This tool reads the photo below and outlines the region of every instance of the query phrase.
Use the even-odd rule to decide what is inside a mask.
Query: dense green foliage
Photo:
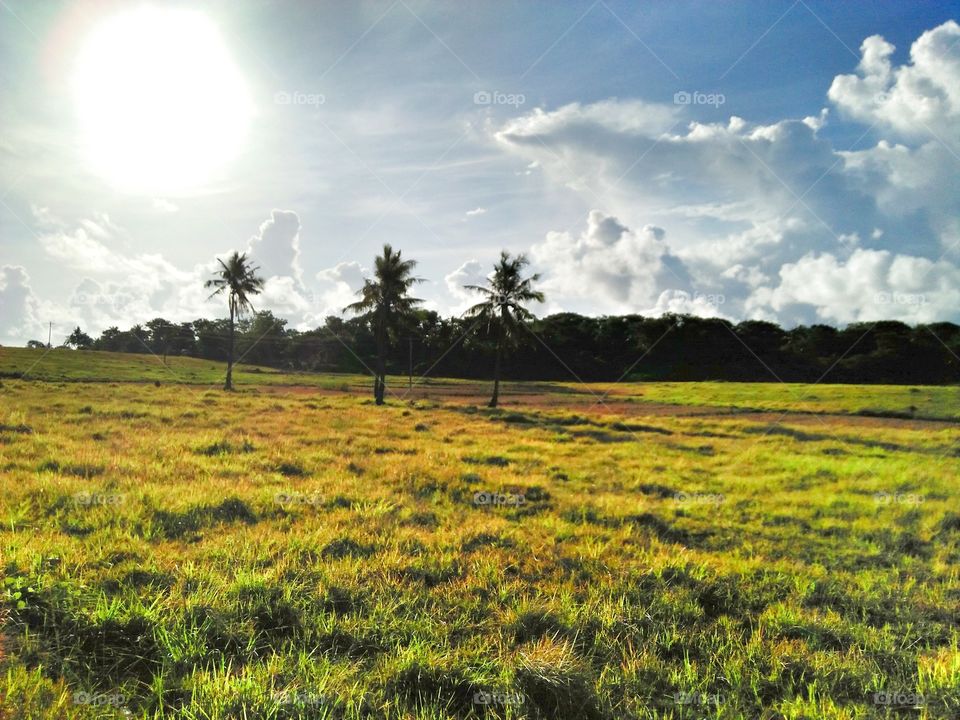
[[[785,330],[771,323],[747,321],[735,325],[723,320],[673,316],[654,318],[630,316],[592,318],[566,313],[535,320],[503,360],[503,377],[513,379],[615,381],[622,378],[637,380],[718,380],[764,382],[795,382],[944,384],[960,381],[960,327],[947,322],[911,327],[898,322],[860,323],[837,329],[822,324]],[[329,316],[323,327],[303,333],[286,327],[285,321],[264,311],[239,323],[238,354],[243,362],[279,368],[352,373],[373,370],[377,353],[375,337],[369,317],[346,320]],[[447,377],[488,378],[495,360],[496,329],[474,328],[475,320],[441,317],[434,312],[416,311],[409,322],[398,328],[385,365],[389,374],[406,374],[411,342],[415,374]],[[111,327],[93,342],[94,349],[160,355],[181,355],[220,360],[227,359],[228,320],[202,320],[178,325],[158,319],[124,332]]]

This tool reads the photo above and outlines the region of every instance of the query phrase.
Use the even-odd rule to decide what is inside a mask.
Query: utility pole
[[[412,391],[413,385],[413,340],[412,336],[408,336],[409,358],[408,366],[409,372],[409,391]]]
[[[48,344],[47,346],[49,350],[51,348],[52,334],[52,322],[53,321],[49,322],[48,337]]]

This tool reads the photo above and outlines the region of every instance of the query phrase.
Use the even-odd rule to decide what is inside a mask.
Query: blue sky
[[[482,279],[501,248],[530,254],[549,298],[537,313],[571,310],[593,314],[682,312],[794,324],[895,318],[910,322],[957,319],[960,154],[960,8],[953,2],[558,2],[158,3],[145,16],[142,3],[5,2],[0,31],[0,343],[23,343],[54,323],[63,336],[77,323],[92,332],[163,316],[177,321],[221,314],[220,306],[206,302],[201,284],[217,254],[249,249],[270,279],[260,304],[306,329],[346,305],[384,241],[419,260],[427,305],[446,314],[459,312],[469,300],[459,286]],[[135,88],[112,91],[121,70],[133,72]],[[102,30],[118,17],[138,17],[111,34]],[[163,157],[176,159],[185,177],[171,176]],[[198,27],[193,46],[183,33]]]

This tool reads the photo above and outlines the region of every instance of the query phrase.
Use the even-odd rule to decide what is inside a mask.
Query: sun
[[[136,194],[181,194],[209,183],[238,154],[245,141],[251,115],[251,104],[244,79],[233,62],[217,28],[206,15],[191,10],[143,6],[106,19],[91,32],[77,57],[73,83],[82,147],[92,170],[119,191]]]

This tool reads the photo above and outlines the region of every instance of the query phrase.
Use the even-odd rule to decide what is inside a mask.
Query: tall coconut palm
[[[529,262],[523,253],[511,258],[508,252],[502,250],[500,259],[495,265],[487,286],[465,285],[466,289],[481,293],[486,299],[467,310],[466,316],[485,320],[488,332],[492,330],[496,333],[496,347],[493,394],[488,404],[492,409],[498,406],[502,359],[505,345],[515,342],[520,330],[525,323],[533,319],[533,315],[524,307],[524,303],[545,301],[543,293],[534,289],[533,285],[541,277],[537,274],[524,278],[523,269]]]
[[[210,298],[222,293],[227,293],[229,310],[229,336],[227,362],[227,369],[224,390],[233,390],[232,377],[233,361],[235,342],[235,323],[248,311],[253,312],[253,306],[249,297],[261,293],[263,286],[263,279],[257,276],[258,267],[253,266],[244,253],[235,252],[225,262],[218,258],[221,268],[214,273],[214,278],[207,280],[204,287],[215,289]]]
[[[344,310],[368,314],[374,331],[377,353],[374,383],[374,397],[377,405],[384,404],[386,357],[391,337],[397,330],[400,322],[411,315],[414,309],[423,300],[408,296],[410,288],[424,279],[411,276],[417,264],[415,260],[402,260],[400,250],[394,251],[390,244],[384,244],[382,254],[375,259],[374,279],[365,278],[364,287],[357,293],[361,298]]]

